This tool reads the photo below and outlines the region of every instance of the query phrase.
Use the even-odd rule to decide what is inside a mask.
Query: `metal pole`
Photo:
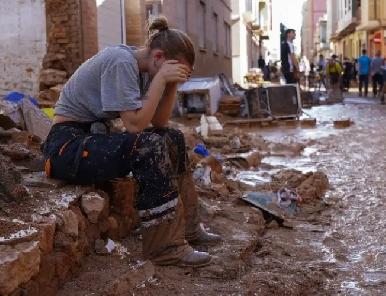
[[[123,0],[120,0],[120,16],[121,32],[121,44],[125,43],[124,42],[124,28],[125,30],[124,21],[124,15],[123,15],[125,12],[124,8],[124,4]]]

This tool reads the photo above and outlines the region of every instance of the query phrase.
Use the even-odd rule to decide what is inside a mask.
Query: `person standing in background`
[[[353,69],[353,65],[348,58],[345,57],[344,59],[343,66],[343,73],[342,80],[343,88],[345,91],[349,91],[350,86],[350,82],[352,78]]]
[[[362,49],[362,55],[358,58],[358,62],[359,82],[359,96],[363,96],[362,90],[364,85],[364,96],[367,97],[368,93],[369,76],[370,72],[371,60],[367,55],[367,53],[366,49]]]
[[[296,37],[296,31],[293,29],[287,29],[285,33],[286,39],[281,45],[281,60],[282,72],[285,78],[287,84],[298,83],[299,79],[299,64],[295,55],[295,48],[293,42]]]
[[[383,76],[382,66],[384,65],[384,60],[381,56],[381,52],[379,49],[376,54],[375,58],[372,59],[371,64],[371,72],[373,87],[373,96],[376,97],[378,93],[378,92],[382,92],[384,83]],[[379,90],[378,88],[379,85]]]

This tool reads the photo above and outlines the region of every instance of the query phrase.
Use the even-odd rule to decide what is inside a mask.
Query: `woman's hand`
[[[191,72],[189,68],[178,61],[176,60],[166,60],[162,65],[160,69],[157,74],[164,82],[165,84],[174,83],[181,83],[185,82],[189,79]]]

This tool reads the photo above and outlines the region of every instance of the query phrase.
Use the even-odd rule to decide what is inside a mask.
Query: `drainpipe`
[[[120,0],[120,16],[121,34],[121,44],[125,44],[126,42],[126,40],[124,40],[126,27],[125,24],[125,5],[124,0]]]

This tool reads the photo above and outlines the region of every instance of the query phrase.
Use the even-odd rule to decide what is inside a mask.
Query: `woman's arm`
[[[120,112],[120,116],[126,129],[130,133],[137,133],[142,131],[148,127],[153,118],[160,103],[161,98],[165,91],[166,86],[169,84],[175,84],[186,81],[188,76],[188,69],[183,65],[174,60],[169,60],[164,62],[160,69],[151,82],[146,97],[143,101],[143,107],[140,109],[132,111],[124,111]],[[172,97],[173,89],[168,96],[161,105],[159,113],[166,112],[167,116],[166,124],[173,107],[174,101]],[[162,122],[164,121],[166,116],[162,114],[161,118]]]
[[[164,80],[161,76],[157,74],[152,81],[149,87],[146,97],[143,101],[143,107],[140,109],[132,111],[126,111],[120,112],[120,116],[126,129],[130,133],[136,133],[140,132],[148,126],[150,122],[153,117],[165,88],[166,84]]]
[[[170,118],[175,104],[177,92],[177,83],[170,83],[166,85],[163,97],[162,98],[159,103],[159,104],[151,121],[154,127],[161,128],[166,126]]]

